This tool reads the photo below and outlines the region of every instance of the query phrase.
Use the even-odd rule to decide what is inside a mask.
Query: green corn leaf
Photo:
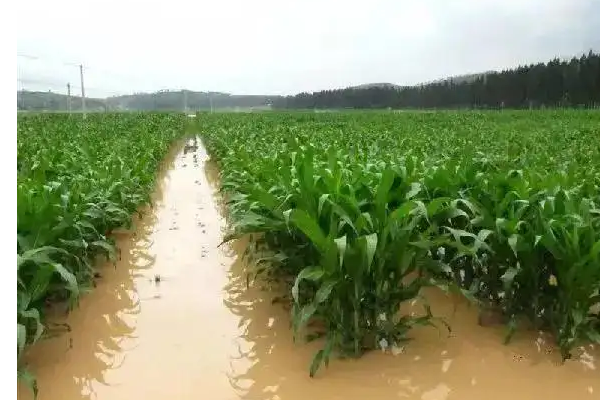
[[[49,285],[54,271],[53,272],[52,264],[46,264],[44,265],[39,265],[35,271],[33,278],[27,288],[28,293],[32,301],[36,301],[46,294]]]
[[[83,239],[81,238],[73,240],[61,239],[60,240],[61,243],[69,248],[80,250],[84,250],[88,248],[88,243]]]
[[[377,188],[375,198],[376,215],[378,224],[382,224],[385,220],[385,215],[388,201],[389,193],[393,183],[394,179],[394,173],[391,169],[387,169],[382,172],[382,177]]]
[[[324,194],[319,197],[318,208],[318,215],[321,216],[324,205],[324,204],[328,202],[330,196],[331,195],[327,193],[325,194]]]
[[[309,375],[312,379],[316,374],[316,373],[323,362],[325,353],[323,349],[319,349],[315,354],[312,359],[309,371]]]
[[[518,247],[519,235],[517,234],[512,234],[508,239],[508,243],[515,256],[516,257],[517,257]]]
[[[592,247],[589,253],[589,258],[592,260],[596,260],[596,262],[599,258],[600,252],[600,240],[597,240]]]
[[[376,232],[365,236],[361,236],[358,240],[361,245],[365,259],[367,269],[371,268],[376,250],[377,250],[378,238]]]
[[[29,305],[31,301],[31,297],[30,296],[27,292],[26,290],[18,290],[17,295],[17,307],[18,313],[19,313],[29,308]]]
[[[365,221],[364,227],[368,230],[371,231],[374,229],[374,225],[370,214],[364,212],[360,215],[359,219],[360,218],[364,221]],[[359,229],[357,225],[357,230]]]
[[[347,243],[347,239],[346,235],[342,236],[342,237],[334,239],[334,241],[337,247],[339,255],[339,267],[342,267],[343,265],[344,258],[346,254]]]
[[[588,338],[588,339],[597,344],[600,344],[600,333],[592,329],[588,329],[587,331],[586,329],[586,335]]]
[[[452,198],[446,197],[437,197],[428,203],[426,208],[427,210],[428,215],[432,216],[437,214],[437,213],[444,208],[444,204],[450,202]]]
[[[482,230],[478,232],[477,237],[481,242],[485,242],[489,236],[493,234],[493,231],[486,229],[482,229]]]
[[[324,348],[319,350],[315,355],[312,360],[310,369],[309,374],[311,378],[315,376],[318,370],[323,363],[328,367],[331,355],[336,339],[336,332],[328,335]]]
[[[108,255],[110,260],[114,260],[116,259],[116,255],[115,246],[105,240],[97,240],[90,243],[90,246],[100,248],[104,250]]]
[[[310,303],[302,308],[298,314],[297,319],[295,322],[296,331],[297,331],[303,328],[313,316],[317,309],[316,304]]]
[[[505,345],[509,343],[512,339],[517,330],[517,322],[514,316],[511,316],[507,325],[507,333],[505,334],[504,343]]]
[[[98,233],[96,227],[93,225],[88,221],[82,220],[84,221],[78,221],[76,224],[79,226],[83,228],[85,228],[97,234]]]
[[[422,185],[418,182],[415,182],[411,183],[411,188],[409,192],[408,192],[406,196],[406,200],[409,200],[413,198],[418,194],[420,193],[422,189]]]
[[[458,217],[464,217],[468,220],[470,217],[466,212],[458,208],[451,208],[448,213],[447,217],[449,218],[447,219],[454,219]]]
[[[519,273],[519,269],[514,267],[509,267],[501,277],[502,282],[503,280],[505,290],[509,290],[511,287],[515,277]]]
[[[54,270],[60,275],[62,279],[66,284],[67,289],[71,292],[72,296],[79,296],[79,286],[76,278],[74,274],[69,271],[61,264],[57,263],[53,263],[52,266]]]
[[[27,335],[26,329],[25,325],[18,323],[17,324],[17,337],[18,351],[18,355],[22,354],[23,351],[25,346]]]
[[[452,201],[452,205],[457,209],[459,204],[462,204],[468,208],[470,212],[474,215],[479,213],[479,209],[470,201],[466,199],[457,199]]]
[[[24,263],[28,262],[32,262],[40,265],[43,264],[49,264],[54,261],[50,258],[50,255],[58,253],[63,254],[68,254],[68,252],[62,249],[56,247],[48,246],[44,246],[29,250],[18,256],[18,270]]]
[[[376,191],[375,200],[377,207],[385,207],[385,204],[387,204],[387,199],[394,180],[394,173],[392,169],[387,169],[383,171],[382,176]]]
[[[43,333],[44,327],[42,323],[41,324],[41,319],[39,311],[34,308],[30,308],[32,309],[25,310],[19,313],[18,317],[30,319],[34,320],[36,324],[36,330],[32,339],[31,338],[31,343],[37,342]]]
[[[423,202],[419,200],[415,200],[414,203],[416,207],[412,211],[412,213],[423,217],[427,220],[429,219],[428,213],[427,212],[427,208]]]
[[[328,249],[328,244],[327,239],[316,221],[306,212],[303,210],[295,209],[286,211],[289,221],[292,223],[302,231],[322,253],[326,253]]]
[[[404,203],[390,214],[388,224],[394,221],[398,221],[409,216],[412,211],[416,206],[415,202],[409,201]]]
[[[24,252],[30,250],[31,246],[29,239],[23,235],[17,234],[17,240],[18,244]]]
[[[319,304],[320,304],[326,301],[329,297],[331,293],[337,282],[333,280],[327,280],[329,281],[325,281],[317,291],[315,297],[315,302]]]
[[[302,270],[297,276],[295,280],[294,284],[292,288],[292,296],[295,302],[298,302],[299,286],[300,282],[303,280],[316,281],[320,279],[324,275],[324,271],[321,267],[315,266],[310,266],[312,267],[307,267]]]

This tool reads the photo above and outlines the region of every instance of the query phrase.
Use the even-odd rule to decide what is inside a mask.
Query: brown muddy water
[[[225,227],[217,195],[217,174],[201,145],[196,149],[186,146],[168,162],[154,197],[154,205],[136,225],[135,232],[121,234],[119,241],[122,257],[115,268],[107,266],[98,285],[66,319],[72,330],[57,338],[45,340],[32,349],[27,358],[30,368],[38,377],[41,400],[101,399],[106,400],[212,399],[216,400],[393,399],[445,400],[450,399],[600,399],[599,349],[591,346],[581,348],[577,357],[560,366],[559,356],[542,336],[526,333],[518,334],[507,347],[502,344],[502,329],[479,327],[475,309],[435,291],[426,292],[434,314],[446,317],[453,328],[453,335],[431,328],[420,328],[413,331],[414,341],[392,353],[372,352],[357,360],[334,361],[313,379],[308,377],[308,367],[317,344],[293,343],[288,314],[279,304],[271,304],[271,294],[256,288],[247,289],[240,252],[236,245],[218,247]],[[19,398],[30,399],[32,395],[19,384]]]

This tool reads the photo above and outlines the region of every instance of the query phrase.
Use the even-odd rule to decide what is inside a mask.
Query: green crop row
[[[324,336],[324,347],[313,357],[311,376],[335,354],[357,356],[369,349],[392,346],[408,340],[408,331],[414,324],[441,326],[425,304],[423,315],[413,316],[399,312],[403,303],[418,297],[422,287],[431,285],[458,290],[481,307],[498,313],[509,327],[507,341],[522,320],[553,334],[565,360],[580,341],[600,341],[600,113],[573,111],[385,113],[376,112],[330,113],[199,114],[197,120],[207,151],[220,167],[222,188],[228,200],[228,215],[232,228],[229,239],[251,234],[250,252],[256,265],[250,272],[288,283],[295,333],[311,322],[310,337]]]
[[[158,114],[90,114],[86,119],[60,114],[18,115],[17,148],[17,299],[18,361],[25,348],[38,340],[46,330],[44,312],[46,305],[59,301],[67,301],[73,306],[81,293],[89,289],[95,273],[94,258],[100,254],[115,259],[115,245],[108,235],[113,229],[128,225],[139,206],[147,202],[154,187],[157,170],[172,142],[183,135],[185,121],[182,115]],[[19,376],[35,388],[35,382],[31,374],[19,365]]]

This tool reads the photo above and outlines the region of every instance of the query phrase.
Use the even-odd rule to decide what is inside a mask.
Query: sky
[[[22,0],[17,3],[17,61],[18,89],[64,91],[69,81],[74,92],[80,91],[79,63],[83,65],[86,96],[97,97],[145,91],[188,89],[202,91],[218,91],[236,94],[291,94],[380,82],[410,85],[455,75],[514,67],[520,64],[577,56],[590,50],[600,51],[600,0],[371,0],[367,1],[307,0],[213,0],[144,2],[127,0],[113,1]]]

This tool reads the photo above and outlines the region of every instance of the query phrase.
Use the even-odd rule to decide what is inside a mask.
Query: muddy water
[[[508,347],[501,344],[502,330],[479,327],[475,310],[436,291],[427,292],[434,314],[445,316],[454,328],[452,335],[430,328],[414,330],[414,342],[392,354],[373,352],[358,360],[333,362],[314,379],[308,378],[308,367],[316,344],[293,344],[287,314],[279,305],[271,304],[271,294],[254,288],[246,290],[246,281],[241,272],[243,266],[236,245],[219,247],[225,225],[216,196],[216,175],[203,148],[179,151],[160,181],[153,207],[136,225],[135,234],[124,233],[119,240],[123,255],[116,268],[106,267],[97,287],[67,319],[72,332],[43,342],[28,357],[31,369],[38,375],[41,400],[99,399],[103,400],[158,399],[271,400],[336,399],[411,399],[434,400],[457,399],[591,399],[600,397],[600,371],[596,365],[599,355],[598,349],[582,348],[578,357],[560,366],[558,354],[537,334],[519,334]],[[30,398],[29,393],[20,386],[19,398]]]

